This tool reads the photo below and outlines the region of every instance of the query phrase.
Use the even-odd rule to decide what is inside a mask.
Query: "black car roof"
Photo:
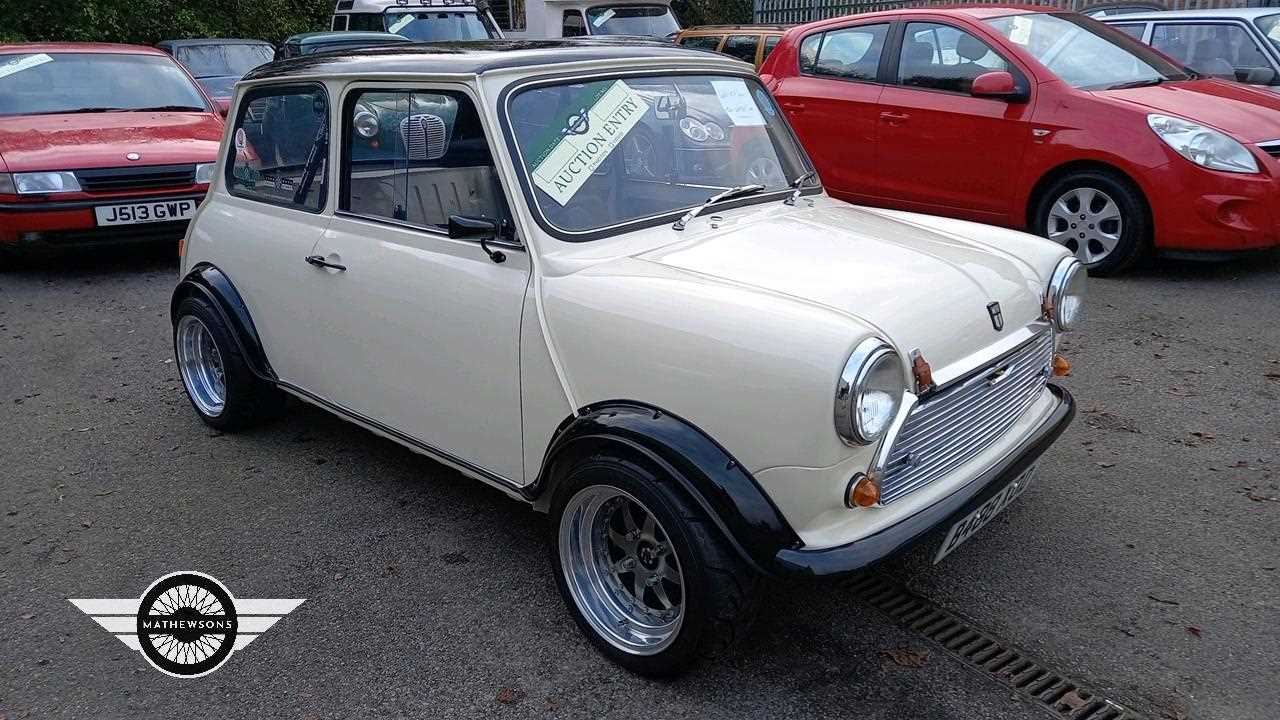
[[[440,73],[479,74],[490,70],[568,62],[617,59],[622,60],[656,57],[706,59],[710,56],[728,61],[725,56],[698,50],[683,49],[662,40],[638,38],[613,38],[607,39],[544,40],[532,41],[497,40],[446,43],[442,44],[417,43],[353,49],[309,55],[266,64],[250,72],[245,80],[280,79],[302,75],[385,73]]]

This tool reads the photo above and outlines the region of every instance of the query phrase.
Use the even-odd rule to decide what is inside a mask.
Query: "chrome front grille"
[[[1051,370],[1054,345],[1052,332],[1045,331],[960,383],[947,388],[918,405],[909,416],[891,448],[885,468],[881,475],[881,504],[888,504],[943,477],[988,448],[1006,432],[1026,410],[1045,386]]]

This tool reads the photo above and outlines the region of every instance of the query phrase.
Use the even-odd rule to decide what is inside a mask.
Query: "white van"
[[[522,39],[562,38],[605,35],[645,36],[666,39],[673,39],[681,28],[670,6],[670,0],[488,0],[488,10],[506,37]]]
[[[494,19],[486,9],[477,7],[476,0],[338,0],[330,28],[335,31],[361,31],[388,32],[401,35],[414,41],[435,42],[494,39],[504,37]]]

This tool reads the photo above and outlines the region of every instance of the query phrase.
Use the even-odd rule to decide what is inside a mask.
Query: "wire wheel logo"
[[[218,669],[235,653],[243,649],[278,621],[303,603],[304,599],[241,598],[237,601],[226,587],[214,577],[195,571],[169,573],[153,582],[139,598],[97,598],[69,599],[73,604],[131,649],[140,653],[150,665],[170,676],[186,678],[202,677]]]
[[[137,633],[143,654],[154,667],[168,674],[186,677],[200,676],[216,670],[229,657],[235,642],[238,624],[234,603],[230,594],[215,578],[197,573],[176,573],[157,580],[144,594],[137,615]]]

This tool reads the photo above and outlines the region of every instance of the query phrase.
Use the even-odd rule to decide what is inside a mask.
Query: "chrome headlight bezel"
[[[1070,332],[1075,329],[1083,312],[1083,300],[1087,286],[1088,275],[1084,266],[1074,256],[1060,260],[1051,277],[1045,296],[1046,309],[1055,330],[1060,333]]]
[[[1156,113],[1147,115],[1147,124],[1157,136],[1177,153],[1195,164],[1208,169],[1224,172],[1246,174],[1255,174],[1261,172],[1257,160],[1244,144],[1220,131],[1181,117]]]
[[[13,183],[18,195],[43,195],[74,192],[82,192],[81,187],[74,173],[70,171],[42,171],[40,172],[13,173]]]
[[[371,140],[377,137],[380,131],[380,124],[377,114],[365,105],[357,105],[357,109],[353,116],[352,125],[353,132],[365,140]]]
[[[200,163],[195,166],[194,184],[211,184],[216,166],[215,162],[209,163]]]
[[[900,354],[887,342],[877,337],[871,337],[858,344],[849,357],[840,376],[835,395],[834,420],[837,433],[846,444],[863,446],[872,444],[883,438],[897,416],[907,390]],[[868,426],[868,418],[863,416],[862,399],[867,391],[872,389],[887,390],[893,392],[894,402],[884,414],[884,419],[878,428]],[[893,381],[880,387],[872,387],[872,380],[883,373]]]

